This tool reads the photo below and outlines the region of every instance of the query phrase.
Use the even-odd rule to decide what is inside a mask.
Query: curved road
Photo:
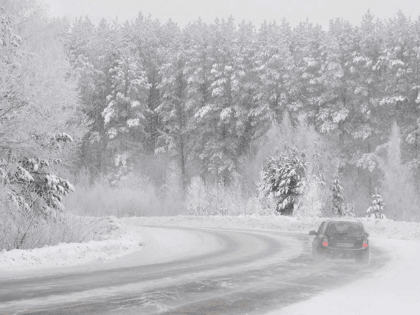
[[[387,257],[377,249],[371,247],[371,261],[369,265],[357,265],[350,261],[329,261],[317,264],[312,261],[310,254],[310,243],[312,238],[307,235],[270,231],[193,229],[168,227],[168,229],[187,231],[191,237],[206,239],[212,238],[217,245],[210,251],[193,254],[181,259],[153,264],[133,266],[127,262],[127,266],[106,270],[74,272],[45,276],[36,276],[17,279],[2,280],[0,286],[0,314],[207,314],[262,314],[308,298],[325,290],[340,286],[368,274],[386,263]]]

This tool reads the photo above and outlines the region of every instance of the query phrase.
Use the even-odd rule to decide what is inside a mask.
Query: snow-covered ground
[[[39,249],[0,251],[0,273],[18,271],[82,265],[93,262],[108,261],[146,249],[152,249],[157,246],[165,246],[165,253],[173,253],[177,250],[188,250],[185,244],[178,249],[171,242],[182,237],[183,232],[177,231],[156,233],[151,229],[134,229],[133,226],[175,226],[221,228],[258,229],[278,230],[296,232],[305,234],[317,228],[322,220],[318,218],[271,216],[261,216],[253,215],[249,216],[185,216],[163,217],[137,217],[117,219],[116,217],[103,218],[108,226],[101,225],[99,240],[82,243],[62,243],[55,246],[47,246]],[[398,240],[420,240],[420,223],[410,222],[398,222],[390,220],[380,220],[364,219],[363,222],[367,230],[373,238],[382,238]],[[153,255],[158,259],[162,259],[162,251],[151,252],[147,260],[153,263]],[[165,241],[165,235],[171,239]],[[192,246],[197,246],[192,243],[188,242]]]
[[[162,225],[171,226],[201,227],[220,228],[245,229],[260,229],[277,230],[295,232],[306,234],[311,230],[316,230],[324,219],[316,217],[292,217],[272,215],[268,216],[251,215],[247,216],[244,215],[240,216],[183,216],[161,217],[137,217],[120,219],[120,222],[131,225],[134,224],[154,226],[158,226]],[[396,239],[420,239],[420,223],[414,222],[400,222],[389,220],[378,220],[364,218],[360,219],[371,236],[376,237]]]
[[[191,253],[198,255],[213,250],[216,246],[213,238],[204,236],[196,237],[194,233],[175,229],[161,229],[154,227],[137,226],[128,220],[121,220],[112,216],[101,219],[97,227],[95,239],[84,243],[61,243],[55,246],[47,246],[40,248],[28,250],[15,249],[8,251],[0,251],[0,278],[11,278],[76,271],[75,272],[103,269],[117,268],[122,264],[126,267],[131,264],[138,265],[153,264],[182,257]],[[154,221],[156,226],[160,224],[157,217]]]
[[[10,275],[14,273],[28,270],[49,269],[56,267],[61,267],[81,265],[95,261],[105,261],[117,258],[139,250],[141,243],[136,234],[128,230],[126,226],[123,226],[116,217],[108,217],[101,220],[96,220],[96,229],[94,232],[96,240],[92,240],[85,243],[61,243],[55,246],[45,246],[41,248],[26,250],[16,249],[8,251],[4,250],[0,252],[0,276],[4,274]]]
[[[0,252],[0,277],[10,277],[57,269],[88,266],[92,268],[111,267],[113,262],[118,262],[118,258],[130,256],[135,263],[150,264],[179,257],[188,252],[205,252],[209,248],[203,248],[203,244],[211,244],[211,240],[204,240],[192,237],[190,232],[149,227],[170,226],[251,229],[263,229],[289,231],[305,234],[318,227],[322,219],[316,218],[269,216],[219,216],[197,217],[190,216],[125,218],[119,219],[113,217],[103,218],[109,226],[102,229],[99,240],[78,244],[62,244],[30,250],[13,250]],[[405,314],[416,314],[420,307],[420,223],[413,223],[364,219],[363,223],[371,236],[372,244],[388,252],[392,257],[391,262],[369,278],[361,280],[343,288],[323,294],[309,300],[281,310],[281,314],[316,314],[320,311],[333,311],[337,314],[376,314],[379,310],[383,315],[398,312]]]
[[[387,251],[392,256],[390,263],[370,276],[359,280],[345,287],[324,293],[306,301],[295,304],[277,311],[271,312],[266,315],[274,315],[278,314],[285,315],[330,314],[350,315],[397,314],[412,315],[420,313],[420,240],[400,240],[379,238],[374,240],[375,246]]]

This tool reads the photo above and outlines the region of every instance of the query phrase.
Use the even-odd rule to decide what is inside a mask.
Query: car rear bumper
[[[347,258],[352,259],[361,258],[368,254],[369,252],[369,248],[359,248],[355,249],[341,248],[335,248],[327,246],[319,249],[321,250],[317,252],[329,258]]]

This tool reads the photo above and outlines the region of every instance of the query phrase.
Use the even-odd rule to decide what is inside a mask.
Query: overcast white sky
[[[243,20],[250,21],[257,27],[265,20],[270,21],[274,20],[280,21],[284,16],[293,27],[308,18],[312,22],[327,28],[330,20],[334,18],[341,17],[355,25],[359,24],[363,15],[369,10],[379,19],[394,17],[399,10],[412,19],[417,19],[420,15],[420,0],[41,0],[49,4],[51,16],[57,17],[66,16],[73,18],[79,16],[89,16],[93,22],[97,22],[103,17],[112,20],[118,17],[119,22],[134,19],[140,10],[144,15],[150,15],[164,23],[170,18],[183,28],[189,22],[195,21],[200,17],[206,22],[212,22],[216,18],[225,18],[232,15],[238,23]]]

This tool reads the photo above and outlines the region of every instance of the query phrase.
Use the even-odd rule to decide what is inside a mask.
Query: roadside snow
[[[15,249],[10,251],[2,251],[0,254],[0,267],[2,271],[6,271],[19,270],[33,268],[47,268],[77,264],[84,264],[94,260],[105,261],[117,258],[139,250],[139,246],[142,245],[134,233],[125,233],[117,238],[105,241],[90,241],[86,243],[61,243],[55,246],[50,246],[36,249],[24,250]]]
[[[240,216],[183,216],[161,217],[138,217],[122,218],[120,222],[124,224],[131,225],[168,226],[180,226],[199,227],[218,228],[275,230],[295,232],[306,234],[311,230],[316,230],[325,218],[311,217],[293,217],[272,215],[268,216],[251,215],[247,216],[244,215]],[[363,218],[360,219],[371,236],[376,237],[399,239],[420,239],[420,223],[414,222],[401,222],[390,220],[378,220]]]
[[[97,240],[92,240],[85,243],[63,243],[53,246],[46,246],[29,250],[15,249],[8,251],[4,250],[0,252],[0,275],[6,272],[15,271],[20,271],[30,269],[46,269],[50,268],[85,264],[94,261],[108,261],[134,252],[140,250],[142,245],[140,236],[134,231],[130,231],[124,226],[116,222],[119,219],[111,217],[107,222],[107,227],[101,225],[97,232]]]
[[[391,261],[387,265],[371,275],[342,288],[324,293],[306,301],[298,303],[282,309],[268,313],[267,315],[274,315],[278,314],[285,315],[328,314],[352,315],[393,314],[406,314],[404,315],[418,314],[420,309],[420,241],[416,240],[408,240],[408,241],[385,239],[375,239],[375,246],[382,249],[391,255]]]
[[[207,233],[175,229],[129,225],[114,217],[103,218],[102,223],[106,222],[109,226],[98,225],[95,238],[101,240],[93,240],[83,243],[61,243],[55,246],[46,246],[41,248],[26,250],[15,249],[8,251],[0,251],[0,278],[20,277],[41,275],[54,273],[90,271],[94,270],[143,265],[148,264],[153,264],[188,256],[199,255],[210,252],[219,246],[214,237]]]
[[[94,263],[96,268],[102,267],[101,263],[110,262],[129,255],[136,255],[135,264],[153,263],[191,252],[203,251],[207,249],[201,247],[204,242],[203,235],[191,235],[192,232],[164,229],[158,230],[145,226],[172,226],[216,228],[277,230],[295,232],[305,234],[317,228],[322,220],[321,218],[314,218],[252,215],[250,216],[187,216],[165,217],[138,217],[117,219],[116,217],[107,217],[102,219],[102,223],[96,231],[95,240],[84,243],[62,243],[58,245],[29,250],[0,251],[0,276],[11,275],[10,272],[18,272],[36,270],[45,270],[58,267],[80,266]],[[374,237],[393,239],[420,239],[420,223],[397,222],[390,220],[379,220],[363,219],[364,224],[368,232]],[[141,250],[144,254],[138,254]]]

